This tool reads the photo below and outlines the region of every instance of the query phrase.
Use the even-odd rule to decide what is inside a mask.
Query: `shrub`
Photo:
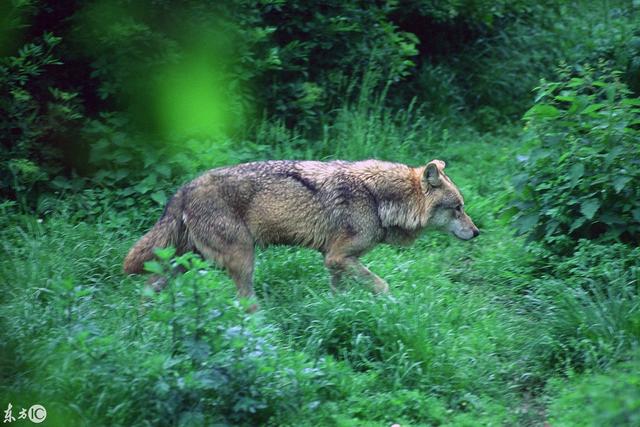
[[[52,68],[63,64],[54,52],[62,39],[45,32],[42,36],[25,45],[14,56],[0,57],[0,142],[0,195],[12,198],[20,197],[24,200],[31,191],[48,187],[51,179],[64,168],[63,155],[68,148],[73,130],[84,117],[77,93],[59,86],[49,73]]]
[[[607,71],[603,66],[595,69],[587,67],[575,73],[566,67],[560,71],[561,79],[556,82],[543,81],[537,92],[536,103],[524,116],[526,123],[526,142],[534,149],[522,161],[523,172],[514,178],[515,193],[510,212],[515,214],[513,220],[518,232],[540,241],[555,252],[562,253],[569,252],[578,238],[620,240],[636,244],[640,243],[640,111],[640,100],[631,97],[628,89],[619,79],[619,73]]]
[[[196,255],[188,254],[176,258],[169,267],[169,260],[175,251],[169,248],[156,251],[162,262],[150,261],[146,268],[157,274],[167,274],[168,269],[178,265],[186,268],[187,272],[172,279],[166,291],[156,295],[157,301],[149,315],[165,330],[170,342],[170,360],[165,355],[149,361],[148,369],[162,373],[153,388],[154,400],[165,402],[166,418],[182,422],[185,418],[237,424],[263,424],[275,417],[281,420],[298,413],[327,381],[319,363],[317,368],[309,367],[302,355],[290,354],[275,345],[272,331],[245,312],[251,301],[235,301],[230,288],[216,279],[217,274],[206,271],[208,264]]]
[[[551,425],[560,427],[567,426],[591,426],[595,427],[608,426],[616,427],[635,426],[640,425],[640,375],[637,369],[639,360],[636,356],[632,361],[620,364],[609,372],[588,376],[580,376],[572,378],[567,381],[554,381],[549,388],[555,395],[549,406],[549,421]]]
[[[611,0],[598,7],[591,1],[580,0],[571,2],[529,2],[525,7],[527,13],[513,14],[498,19],[491,29],[470,42],[470,47],[451,59],[457,72],[456,81],[464,90],[466,105],[476,113],[478,108],[493,108],[499,115],[517,119],[532,105],[531,92],[537,85],[541,78],[556,79],[555,67],[562,61],[574,65],[605,59],[613,68],[627,70],[624,79],[637,91],[637,54],[639,46],[635,36],[640,9],[627,1]],[[474,114],[473,120],[487,129],[495,128],[495,120],[483,122],[483,114]]]

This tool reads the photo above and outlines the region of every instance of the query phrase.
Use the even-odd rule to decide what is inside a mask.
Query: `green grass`
[[[606,374],[596,373],[580,376],[570,375],[569,379],[555,380],[550,383],[548,388],[553,398],[549,410],[551,423],[555,426],[567,426],[582,425],[586,426],[619,425],[638,425],[640,421],[640,378],[637,367],[640,360],[634,359],[627,362],[621,363]]]
[[[481,134],[471,129],[417,131],[414,125],[389,119],[389,133],[394,139],[414,128],[416,149],[406,146],[394,154],[385,144],[380,156],[417,165],[437,157],[447,161],[447,173],[461,188],[470,214],[483,233],[478,239],[466,243],[445,235],[426,234],[409,249],[381,245],[363,258],[366,265],[391,284],[390,296],[374,296],[359,283],[348,283],[342,294],[329,292],[328,277],[318,253],[300,248],[270,248],[258,254],[256,286],[262,309],[249,317],[233,299],[233,283],[216,268],[199,275],[198,268],[173,282],[169,290],[157,296],[144,294],[144,277],[124,277],[120,264],[129,246],[158,215],[157,209],[137,212],[107,208],[94,217],[78,216],[73,207],[110,196],[88,192],[58,201],[54,212],[41,221],[8,204],[2,205],[0,279],[4,285],[1,312],[0,403],[26,406],[37,403],[47,406],[49,425],[186,425],[239,424],[369,426],[404,425],[541,425],[550,418],[560,425],[581,425],[575,405],[587,405],[593,392],[601,393],[612,382],[618,391],[602,402],[602,411],[611,412],[599,425],[632,425],[636,398],[617,397],[637,388],[636,380],[616,381],[623,371],[609,369],[637,354],[640,334],[638,319],[638,253],[625,247],[585,244],[574,258],[555,265],[542,265],[534,247],[526,247],[500,216],[519,149],[519,132],[509,127],[496,134]],[[336,152],[352,159],[364,155],[359,143]],[[345,138],[355,127],[327,129]],[[564,382],[567,375],[581,387],[572,392]],[[365,111],[354,120],[367,120]]]

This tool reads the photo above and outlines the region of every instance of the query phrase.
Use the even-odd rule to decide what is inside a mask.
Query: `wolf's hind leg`
[[[236,284],[238,296],[243,297],[254,297],[253,281],[254,263],[254,242],[251,235],[244,224],[226,215],[218,215],[195,221],[191,221],[187,224],[190,232],[190,237],[198,251],[206,258],[212,261],[225,270]]]
[[[203,252],[206,258],[212,260],[219,266],[225,269],[236,285],[238,297],[245,298],[251,298],[255,297],[253,285],[254,259],[254,250],[253,246],[239,245],[225,248],[224,252],[207,247]],[[258,309],[258,305],[254,303],[246,309],[251,313]]]
[[[227,253],[223,255],[223,265],[236,285],[239,297],[245,297],[250,298],[255,296],[253,285],[254,259],[254,250],[253,246],[238,246]]]
[[[372,272],[360,262],[358,258],[350,256],[351,257],[346,257],[339,261],[341,265],[341,270],[363,281],[368,282],[373,284],[373,291],[378,294],[383,293],[387,293],[389,289],[387,282]]]
[[[328,255],[325,259],[325,267],[329,270],[330,274],[330,287],[332,292],[336,293],[342,290],[341,284],[345,268],[345,266],[339,259],[335,258],[329,258]]]
[[[253,282],[254,258],[254,249],[252,245],[243,245],[241,244],[229,245],[228,242],[222,250],[201,242],[197,242],[196,245],[204,257],[212,261],[220,267],[225,269],[236,285],[239,297],[254,297]]]

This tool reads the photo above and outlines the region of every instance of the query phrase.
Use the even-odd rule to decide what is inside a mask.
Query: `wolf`
[[[376,293],[388,293],[389,285],[361,263],[359,258],[380,243],[409,245],[426,229],[436,229],[451,233],[462,240],[469,240],[479,235],[479,230],[464,210],[464,200],[459,190],[444,172],[445,163],[438,159],[417,167],[377,160],[349,161],[299,161],[277,160],[248,163],[212,169],[180,188],[167,204],[161,218],[130,250],[124,261],[124,271],[129,274],[144,273],[144,262],[153,259],[155,248],[174,246],[178,254],[192,251],[224,268],[235,283],[239,297],[254,297],[253,281],[255,248],[271,245],[298,245],[315,249],[323,253],[325,265],[329,271],[331,289],[337,289],[344,275],[354,276],[371,283]]]

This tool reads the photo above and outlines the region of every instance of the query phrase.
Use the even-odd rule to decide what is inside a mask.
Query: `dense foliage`
[[[638,244],[640,240],[640,103],[619,79],[619,74],[588,69],[573,76],[567,69],[562,72],[563,81],[543,83],[536,96],[536,105],[525,114],[527,125],[526,137],[535,149],[523,161],[524,171],[515,178],[517,200],[515,206],[518,212],[515,223],[521,233],[530,233],[532,239],[540,240],[561,251],[574,247],[573,239],[607,237]]]
[[[321,138],[346,103],[359,102],[359,93],[384,90],[386,104],[402,105],[414,98],[423,106],[422,113],[437,120],[458,121],[461,115],[482,127],[521,115],[530,103],[529,91],[562,59],[575,63],[602,58],[615,62],[633,88],[637,89],[638,45],[633,7],[625,2],[606,2],[607,8],[576,18],[580,5],[539,2],[382,1],[373,3],[313,1],[304,3],[248,0],[224,2],[163,0],[139,4],[125,0],[42,2],[33,0],[7,2],[5,27],[0,42],[0,112],[0,137],[2,141],[0,191],[11,198],[28,190],[32,207],[43,192],[76,189],[83,185],[79,177],[94,179],[97,172],[108,170],[111,180],[100,174],[90,184],[113,186],[114,167],[118,188],[142,179],[136,171],[148,170],[149,158],[162,157],[165,170],[158,179],[172,179],[198,167],[179,157],[187,152],[190,159],[212,151],[201,164],[221,164],[245,149],[238,141],[255,140],[266,117],[271,117],[313,139]],[[497,66],[503,71],[500,79],[494,79]],[[65,180],[74,175],[74,183]]]
[[[41,39],[27,44],[19,50],[15,56],[4,57],[0,61],[0,84],[2,88],[0,95],[0,138],[3,142],[0,154],[0,163],[2,167],[0,174],[0,192],[14,198],[20,195],[24,197],[30,194],[34,187],[61,172],[64,160],[64,139],[69,138],[82,116],[76,93],[68,92],[51,82],[45,76],[49,67],[62,64],[53,52],[62,39],[46,32]]]
[[[48,425],[302,425],[363,426],[414,425],[635,426],[640,405],[640,303],[640,8],[630,1],[422,0],[338,1],[229,0],[77,1],[12,0],[0,3],[0,263],[0,409],[45,405]],[[233,283],[225,273],[192,254],[176,257],[171,249],[160,251],[147,270],[169,279],[165,292],[149,292],[142,276],[124,276],[121,262],[129,246],[155,221],[175,188],[207,168],[244,161],[281,158],[356,159],[372,157],[415,165],[440,157],[464,195],[466,209],[482,233],[470,243],[447,236],[429,233],[408,248],[377,247],[363,262],[391,283],[390,296],[373,296],[358,283],[348,283],[343,293],[331,294],[321,256],[305,249],[276,247],[258,251],[255,280],[261,310],[249,316],[244,310],[252,301],[236,300]],[[178,264],[186,273],[172,273]]]

